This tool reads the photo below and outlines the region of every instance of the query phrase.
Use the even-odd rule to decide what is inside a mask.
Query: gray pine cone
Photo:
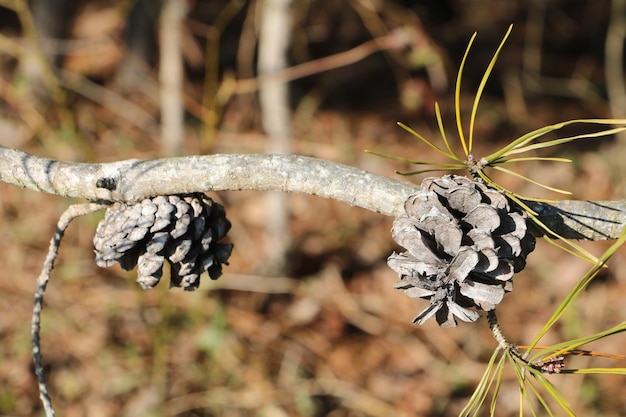
[[[408,250],[402,253],[393,253],[388,259],[388,265],[399,274],[401,281],[394,286],[414,298],[424,298],[430,300],[429,306],[414,318],[414,323],[421,324],[434,315],[441,327],[454,327],[457,323],[456,318],[469,322],[475,322],[481,315],[468,306],[487,311],[493,310],[507,292],[512,291],[512,276],[524,268],[526,256],[535,248],[535,238],[527,228],[526,214],[511,204],[503,194],[482,184],[460,176],[446,176],[439,178],[426,178],[422,184],[423,193],[410,196],[405,203],[405,214],[396,218],[391,231],[394,240]]]
[[[207,270],[211,279],[217,279],[222,273],[222,264],[226,264],[233,247],[232,243],[218,243],[232,226],[226,218],[224,208],[203,194],[196,193],[188,195],[159,196],[143,200],[139,203],[130,205],[118,203],[107,209],[105,216],[98,225],[94,239],[96,262],[99,267],[108,267],[117,262],[127,271],[138,265],[137,281],[143,289],[149,289],[157,285],[162,275],[163,264],[166,259],[171,265],[171,286],[182,287],[186,290],[195,290],[199,285],[201,274]]]

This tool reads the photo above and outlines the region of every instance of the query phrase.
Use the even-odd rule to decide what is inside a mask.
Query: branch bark
[[[396,216],[403,213],[405,200],[410,195],[420,192],[419,186],[379,175],[353,167],[319,159],[295,155],[225,154],[146,160],[129,160],[99,164],[63,162],[39,157],[0,146],[0,181],[65,197],[80,198],[92,201],[105,201],[136,202],[151,196],[228,190],[235,191],[251,190],[293,192],[308,194],[336,200],[389,216]],[[626,224],[626,201],[591,201],[563,200],[554,204],[528,203],[539,215],[539,219],[557,233],[569,239],[604,240],[617,238]]]

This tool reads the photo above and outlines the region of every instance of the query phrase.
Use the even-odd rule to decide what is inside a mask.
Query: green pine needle
[[[563,194],[567,195],[571,195],[572,193],[566,190],[564,190],[553,187],[547,185],[531,179],[527,177],[513,171],[500,166],[495,166],[494,169],[508,174],[543,188],[554,192]]]
[[[570,408],[566,400],[552,383],[547,379],[543,373],[531,367],[527,367],[527,369],[544,391],[548,393],[559,406],[568,416],[575,417],[574,412]],[[537,389],[534,393],[548,414],[552,416],[554,415],[544,398]],[[534,387],[531,383],[530,385]]]
[[[610,374],[615,375],[626,375],[626,368],[583,368],[585,369],[568,370],[564,370],[560,373],[585,374],[602,374],[606,375]]]
[[[578,137],[559,139],[555,141],[546,142],[544,145],[548,144],[548,146],[543,146],[536,148],[524,149],[527,145],[545,135],[561,129],[567,126],[576,124],[607,125],[622,125],[626,124],[626,119],[574,119],[539,128],[528,133],[516,139],[501,149],[485,157],[485,159],[491,163],[511,154],[524,152],[528,150],[544,148],[572,141],[581,138],[588,138],[606,136],[617,133],[615,131],[623,131],[624,127],[607,129],[599,132],[592,133]]]
[[[459,415],[463,417],[473,416],[477,416],[482,408],[489,393],[494,382],[499,385],[502,379],[502,372],[504,368],[506,357],[503,350],[499,348],[494,350],[486,369],[472,396]],[[495,363],[499,356],[500,358],[497,364]]]
[[[611,336],[624,332],[626,332],[626,322],[623,322],[611,328],[592,335],[579,338],[555,344],[551,346],[539,350],[533,355],[529,356],[528,360],[532,362],[538,360],[544,361],[548,358],[557,356],[566,355],[570,352],[592,342]]]
[[[438,168],[426,169],[407,172],[404,172],[396,170],[393,172],[399,175],[406,176],[412,176],[420,174],[432,172],[451,171],[462,170],[466,169],[466,165],[440,164],[442,165]]]
[[[433,149],[439,153],[453,160],[462,161],[462,159],[452,152],[447,152],[443,150],[411,128],[403,123],[399,122],[397,124],[402,128],[411,134],[419,139]],[[446,144],[449,149],[449,146],[446,139]]]
[[[625,227],[619,238],[597,261],[578,282],[574,288],[572,289],[540,331],[529,346],[526,353],[528,353],[534,348],[553,325],[559,320],[567,309],[571,307],[574,302],[590,284],[597,274],[616,251],[620,247],[626,242],[626,229]],[[623,322],[617,329],[620,331],[626,331],[626,326]],[[604,337],[615,333],[614,329],[610,329]],[[574,348],[573,346],[570,350]]]
[[[460,104],[461,86],[462,76],[466,61],[473,42],[477,35],[477,33],[474,33],[469,42],[464,55],[461,62],[457,75],[455,90],[454,102],[455,108],[455,116],[459,138],[464,152],[466,156],[470,154],[465,138],[462,125]]]
[[[469,153],[471,153],[473,148],[473,141],[475,121],[479,103],[481,97],[489,77],[494,67],[500,53],[504,45],[512,30],[513,25],[510,25],[507,31],[493,56],[487,68],[484,73],[476,93],[474,100],[470,117],[469,136]],[[468,52],[470,47],[468,44]],[[460,119],[460,114],[458,118]],[[460,91],[460,84],[459,89]]]
[[[496,164],[503,163],[526,162],[534,161],[532,162],[540,161],[557,162],[570,163],[574,162],[569,158],[557,157],[545,157],[533,156],[531,157],[524,157],[505,159],[498,162]]]
[[[451,146],[446,134],[445,129],[443,125],[443,121],[439,105],[436,101],[435,104],[435,111],[438,127],[442,138],[450,155],[453,155],[452,159],[459,161],[463,161],[463,158],[459,157],[454,151]]]

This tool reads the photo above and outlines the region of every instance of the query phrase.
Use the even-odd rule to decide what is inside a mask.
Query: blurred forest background
[[[622,105],[624,1],[392,0],[293,0],[288,3],[287,34],[263,44],[264,1],[163,1],[163,16],[157,2],[114,1],[0,0],[0,144],[61,161],[98,162],[192,154],[290,152],[344,163],[388,176],[411,167],[363,153],[364,148],[417,159],[442,161],[440,157],[395,125],[400,120],[430,139],[438,137],[433,105],[439,101],[450,136],[455,130],[452,101],[456,72],[471,34],[479,32],[467,62],[461,100],[467,117],[480,77],[510,23],[515,25],[483,96],[476,125],[476,155],[482,155],[535,128],[574,118],[626,117],[626,106]],[[392,288],[397,277],[386,265],[386,257],[397,248],[389,234],[392,219],[335,202],[298,194],[286,197],[287,217],[270,218],[265,192],[224,192],[210,195],[227,208],[235,250],[223,277],[212,283],[206,276],[195,293],[167,289],[167,281],[146,293],[134,283],[134,274],[117,268],[99,269],[92,258],[92,237],[101,213],[77,220],[67,231],[48,291],[43,317],[42,345],[53,401],[60,416],[374,416],[456,416],[471,394],[496,344],[485,321],[443,330],[432,320],[420,328],[410,323],[426,302],[412,300]],[[35,282],[56,222],[69,200],[0,184],[0,416],[43,415],[31,358],[30,323]],[[540,241],[525,270],[514,279],[515,289],[497,309],[503,330],[512,342],[527,344],[589,265]],[[522,172],[573,192],[576,199],[621,199],[626,191],[626,138],[611,138],[568,145],[551,153],[573,157],[574,165],[532,164]],[[623,249],[544,343],[552,343],[594,333],[623,321],[626,316],[626,254]],[[550,375],[578,415],[626,416],[622,376]],[[512,373],[506,374],[496,416],[518,415],[518,385]],[[279,69],[281,53],[264,62],[261,56],[284,40],[286,65],[304,72],[285,72],[259,83],[258,74]],[[557,198],[514,178],[495,175],[498,182],[521,194]],[[288,102],[260,99],[259,87],[270,88],[289,78]],[[624,362],[586,357],[568,359],[569,367],[626,366]],[[614,353],[626,352],[626,337],[616,336],[588,348]],[[598,256],[611,242],[596,242],[583,245]]]

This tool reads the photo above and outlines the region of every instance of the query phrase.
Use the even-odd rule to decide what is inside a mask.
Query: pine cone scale
[[[137,282],[145,289],[151,288],[158,284],[163,274],[163,266],[166,260],[171,266],[171,286],[182,286],[186,291],[198,288],[200,275],[206,271],[212,279],[216,279],[222,274],[222,264],[226,264],[233,248],[232,244],[219,242],[226,234],[230,228],[230,222],[226,219],[223,207],[202,194],[191,194],[178,196],[158,196],[132,205],[116,204],[109,208],[97,228],[94,243],[97,264],[102,267],[108,267],[118,261],[123,269],[129,270],[137,266]]]
[[[442,327],[455,327],[458,320],[473,322],[481,315],[470,307],[486,311],[493,310],[502,300],[505,293],[512,290],[512,276],[524,268],[526,256],[534,249],[534,237],[528,230],[525,213],[518,209],[502,194],[481,183],[460,176],[446,176],[439,178],[426,178],[422,184],[422,193],[409,197],[405,203],[405,213],[394,220],[392,235],[395,241],[405,248],[406,252],[392,254],[388,259],[388,265],[399,275],[400,281],[394,286],[410,297],[429,299],[429,304],[413,321],[420,325],[433,316]]]

